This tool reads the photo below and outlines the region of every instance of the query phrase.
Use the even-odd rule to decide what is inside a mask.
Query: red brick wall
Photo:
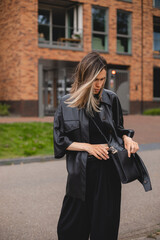
[[[58,49],[38,48],[38,27],[37,23],[38,7],[38,0],[2,0],[0,3],[0,58],[1,65],[0,70],[0,100],[23,100],[38,101],[38,58],[57,60],[80,61],[82,57],[91,51],[91,5],[98,5],[108,7],[109,11],[109,53],[102,54],[107,60],[108,64],[126,65],[130,66],[130,101],[137,104],[141,99],[141,85],[142,67],[141,62],[142,58],[141,51],[142,44],[141,39],[142,28],[141,23],[141,1],[137,0],[134,0],[130,3],[114,0],[79,0],[79,2],[83,3],[83,20],[84,42],[84,47],[83,51],[75,51]],[[156,9],[152,7],[152,1],[144,0],[143,35],[143,99],[147,102],[151,102],[153,99],[153,66],[160,66],[160,59],[153,59],[153,15],[160,16],[160,10]],[[128,56],[116,54],[116,17],[117,9],[121,9],[132,12],[132,55]]]
[[[11,99],[16,100],[20,98],[21,93],[21,89],[20,82],[21,84],[20,75],[20,68],[19,70],[21,58],[20,57],[21,46],[20,37],[20,13],[19,15],[20,9],[20,1],[3,0],[1,1],[0,2],[0,99],[3,100],[7,100]]]

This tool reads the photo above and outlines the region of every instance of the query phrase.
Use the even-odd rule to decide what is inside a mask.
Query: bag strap
[[[97,128],[101,134],[103,136],[109,147],[109,150],[107,150],[113,154],[117,153],[117,149],[116,149],[112,146],[110,145],[108,140],[99,127],[92,117],[90,117],[90,118]]]
[[[109,147],[111,147],[111,145],[110,145],[108,140],[99,127],[95,121],[91,116],[90,118],[97,128],[101,134],[103,136]]]

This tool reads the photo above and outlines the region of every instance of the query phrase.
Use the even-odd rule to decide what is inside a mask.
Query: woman
[[[66,154],[68,176],[67,180],[66,191],[58,224],[58,240],[88,240],[90,236],[90,240],[116,240],[118,236],[120,214],[121,192],[121,183],[113,161],[109,156],[108,149],[109,149],[104,137],[96,126],[98,125],[100,129],[107,138],[110,144],[117,148],[125,147],[128,151],[128,157],[139,149],[138,145],[132,138],[134,134],[134,130],[124,129],[123,124],[123,117],[120,103],[116,94],[109,90],[104,89],[106,79],[107,63],[105,59],[96,52],[91,52],[83,58],[76,68],[74,79],[70,94],[63,97],[55,115],[54,122],[54,141],[55,157],[60,158]]]

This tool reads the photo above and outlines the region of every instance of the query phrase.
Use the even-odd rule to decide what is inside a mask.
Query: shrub
[[[9,115],[9,111],[10,105],[6,104],[4,104],[0,103],[0,116],[5,116]]]
[[[160,115],[160,108],[156,108],[152,109],[148,109],[143,112],[143,115]]]

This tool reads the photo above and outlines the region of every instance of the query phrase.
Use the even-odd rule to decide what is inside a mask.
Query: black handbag
[[[142,173],[141,168],[139,165],[139,160],[140,156],[136,153],[131,153],[131,155],[132,156],[128,157],[128,152],[125,148],[121,151],[117,151],[117,149],[115,153],[115,147],[113,151],[113,149],[112,145],[109,149],[110,154],[118,171],[119,175],[120,178],[122,183],[128,183],[138,179],[139,180],[142,182],[144,181],[143,176],[143,171]]]
[[[101,130],[97,124],[91,116],[91,119],[94,123],[97,128],[100,132],[102,136],[103,136],[109,147],[108,153],[109,151],[109,155],[113,160],[120,178],[121,182],[125,184],[131,182],[135,180],[139,180],[141,183],[145,182],[143,169],[145,169],[145,171],[148,174],[147,170],[142,160],[138,154],[136,153],[131,153],[131,155],[132,156],[128,157],[128,152],[124,147],[123,149],[121,145],[122,150],[118,150],[113,146],[110,145],[106,137]],[[143,163],[143,167],[142,169],[142,165]]]

